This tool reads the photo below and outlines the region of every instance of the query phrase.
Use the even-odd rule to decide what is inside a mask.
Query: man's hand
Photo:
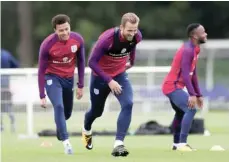
[[[117,95],[121,94],[122,90],[122,89],[118,82],[114,81],[116,80],[111,80],[108,84],[109,88],[111,89],[112,93]]]
[[[197,100],[196,96],[189,96],[188,104],[189,108],[192,108],[190,109],[195,108],[197,101]]]
[[[197,104],[199,108],[203,108],[203,100],[204,102],[203,97],[197,97]]]
[[[82,98],[83,94],[83,88],[77,88],[76,94],[76,98],[79,100]]]
[[[43,98],[40,100],[41,106],[42,108],[46,108],[46,102],[47,104],[46,99],[47,98]]]
[[[125,66],[127,71],[129,69],[133,66],[129,63],[129,62],[128,63],[127,62]]]

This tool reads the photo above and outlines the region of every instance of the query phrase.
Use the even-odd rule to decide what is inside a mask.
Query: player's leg
[[[73,92],[71,88],[71,90],[63,88],[63,100],[64,110],[65,120],[68,120],[70,117],[72,113],[73,105]],[[61,140],[60,133],[57,128],[56,132],[58,141],[59,140]]]
[[[1,90],[1,131],[4,131],[3,119],[3,115],[5,111],[5,109],[4,96],[3,98],[4,93],[2,89]]]
[[[1,107],[1,111],[7,113],[8,116],[10,120],[11,131],[12,133],[15,132],[15,119],[12,109],[12,103],[11,103],[12,101],[11,100],[12,96],[10,95],[12,95],[10,91],[7,89],[8,90],[4,89],[1,92],[1,102],[2,100]],[[1,128],[3,131],[3,123],[1,119]]]
[[[64,109],[65,119],[67,120],[71,117],[73,106],[73,98],[74,94],[73,89],[73,83],[74,83],[73,79],[66,79],[64,80],[63,80],[62,84],[64,88],[63,89],[63,99]]]
[[[64,109],[65,119],[67,120],[71,117],[73,106],[73,91],[68,89],[64,89],[63,91],[63,95]]]
[[[179,143],[180,139],[181,125],[184,114],[185,113],[181,110],[170,100],[171,105],[175,112],[174,118],[172,123],[173,137],[173,148],[171,149],[176,150],[177,147]]]
[[[3,118],[3,112],[1,110],[1,132],[4,131]],[[2,109],[2,105],[1,103],[1,107]]]
[[[181,124],[181,129],[179,145],[182,146],[188,146],[189,148],[189,145],[187,145],[187,140],[189,132],[191,128],[192,122],[196,113],[196,108],[192,108],[192,109],[188,107],[188,100],[189,96],[185,91],[181,90],[177,90],[168,95],[171,101],[180,109],[184,112],[184,115]],[[187,149],[184,150],[190,151],[193,149],[189,149],[186,147]]]
[[[91,149],[93,148],[92,141],[92,133],[91,129],[92,125],[96,118],[100,117],[102,115],[104,108],[106,99],[110,92],[110,90],[107,84],[99,77],[92,75],[91,74],[90,91],[91,108],[86,112],[85,116],[83,129],[82,133],[82,137],[85,147],[90,150]]]
[[[117,130],[115,142],[114,147],[114,149],[112,153],[113,156],[126,156],[130,153],[125,149],[123,141],[126,135],[131,122],[132,111],[133,103],[133,92],[132,87],[128,79],[128,75],[125,73],[123,73],[119,75],[114,79],[122,86],[122,92],[120,95],[116,95],[117,98],[121,106],[121,111],[118,117],[117,124]]]
[[[65,118],[63,100],[63,90],[58,78],[56,76],[50,75],[46,75],[46,83],[45,87],[46,87],[47,94],[54,108],[54,115],[57,131],[59,136],[58,138],[62,141],[65,148],[65,153],[68,154],[72,154],[72,151],[71,146],[68,140],[68,135]]]
[[[11,128],[11,132],[14,133],[16,131],[15,124],[15,118],[14,114],[12,110],[12,105],[9,105],[9,108],[8,115],[10,119]]]
[[[74,81],[73,78],[68,78],[70,79],[60,79],[62,80],[61,84],[62,82],[63,92],[63,100],[64,108],[65,120],[67,120],[71,117],[73,108],[73,95],[74,97],[73,89],[73,85]],[[66,148],[67,152],[70,152],[71,154],[71,150],[72,150],[70,142],[67,139],[64,143],[64,144]]]
[[[69,79],[61,78],[58,77],[58,78],[60,81],[60,83],[62,87],[63,98],[64,112],[65,116],[65,120],[68,120],[70,117],[72,113],[73,105],[73,89],[72,91],[73,86],[73,82],[74,82],[73,78]],[[61,140],[60,135],[60,133],[57,128],[56,132],[58,141],[59,140]]]
[[[14,131],[15,133],[15,128],[16,130],[15,125],[15,118],[14,113],[12,107],[12,102],[11,97],[12,99],[12,93],[9,91],[7,91],[7,99],[8,97],[7,104],[7,112],[10,119],[11,129],[12,134]]]

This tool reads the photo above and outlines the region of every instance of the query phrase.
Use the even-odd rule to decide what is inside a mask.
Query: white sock
[[[184,146],[188,143],[180,143],[176,146],[180,147]]]
[[[69,143],[69,139],[67,139],[63,141],[62,142],[65,148],[66,145],[67,146],[71,146],[70,141]]]
[[[114,147],[114,148],[121,145],[124,145],[123,141],[119,140],[115,140]]]
[[[173,146],[178,147],[179,143],[173,143]]]
[[[91,135],[92,134],[92,130],[89,130],[89,131],[84,128],[84,125],[83,127],[83,132],[87,135]]]

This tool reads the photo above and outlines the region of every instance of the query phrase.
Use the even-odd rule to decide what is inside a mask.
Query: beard
[[[206,43],[207,38],[206,37],[202,38],[204,37],[200,37],[198,40],[198,44],[202,44]]]
[[[125,35],[125,39],[128,41],[132,41],[134,37],[135,36],[131,36],[127,35],[126,37]]]
[[[199,39],[198,42],[199,44],[203,44],[207,42],[203,39]]]

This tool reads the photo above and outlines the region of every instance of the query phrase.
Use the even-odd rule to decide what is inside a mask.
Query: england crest
[[[71,52],[74,53],[77,51],[77,45],[72,45],[71,48]]]

